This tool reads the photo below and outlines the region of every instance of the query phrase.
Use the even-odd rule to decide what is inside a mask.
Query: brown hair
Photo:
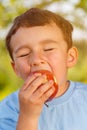
[[[19,16],[15,18],[12,26],[8,33],[8,35],[6,37],[6,46],[12,59],[13,59],[12,55],[12,51],[10,43],[12,35],[14,35],[20,27],[27,27],[40,26],[44,26],[44,25],[52,23],[52,22],[56,24],[61,30],[63,34],[64,38],[68,45],[68,47],[69,49],[72,45],[72,34],[73,28],[71,24],[69,22],[59,15],[47,10],[44,10],[36,8],[32,8],[30,9]]]

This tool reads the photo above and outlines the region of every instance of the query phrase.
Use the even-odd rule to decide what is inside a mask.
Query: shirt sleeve
[[[13,94],[11,95],[7,97],[6,96],[6,100],[5,98],[4,100],[0,102],[0,130],[16,130],[16,128],[18,117],[19,111],[18,106],[18,102],[17,95],[15,94]]]

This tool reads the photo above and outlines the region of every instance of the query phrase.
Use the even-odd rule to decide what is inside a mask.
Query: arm
[[[32,119],[28,117],[28,118],[20,114],[19,117],[18,121],[17,128],[16,130],[38,130],[38,118],[36,119]]]
[[[53,86],[52,88],[53,84],[53,81],[48,81],[46,80],[46,76],[39,74],[34,74],[36,75],[29,76],[22,88],[20,89],[19,96],[20,112],[19,116],[16,130],[38,130],[38,123],[39,117],[41,113],[44,102],[51,96],[54,91]],[[38,87],[39,86],[41,87]]]

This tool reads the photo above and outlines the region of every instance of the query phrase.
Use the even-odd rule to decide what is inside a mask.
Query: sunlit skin
[[[59,87],[59,90],[55,97],[61,96],[61,95],[65,93],[69,86],[69,82],[67,82],[67,69],[71,67],[76,63],[77,59],[77,51],[75,47],[73,47],[68,50],[68,47],[66,42],[64,39],[62,31],[54,24],[53,23],[48,25],[43,26],[29,27],[30,28],[24,27],[20,27],[14,35],[12,36],[11,41],[11,45],[13,57],[14,61],[12,62],[12,66],[17,75],[21,77],[24,81],[25,82],[23,86],[21,88],[19,93],[20,111],[19,122],[21,122],[22,118],[27,120],[31,122],[31,120],[35,121],[39,118],[44,102],[51,96],[54,91],[53,83],[54,82],[45,80],[47,76],[39,74],[31,75],[31,73],[38,70],[42,70],[42,69],[51,71],[55,77]],[[38,86],[42,84],[43,82],[43,84],[37,91]],[[26,120],[26,124],[27,126],[27,122]],[[50,89],[49,90],[49,91],[46,90]]]

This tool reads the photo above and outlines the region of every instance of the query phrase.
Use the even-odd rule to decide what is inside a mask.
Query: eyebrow
[[[43,44],[50,43],[54,43],[58,44],[58,41],[56,41],[51,39],[47,39],[40,42]]]

